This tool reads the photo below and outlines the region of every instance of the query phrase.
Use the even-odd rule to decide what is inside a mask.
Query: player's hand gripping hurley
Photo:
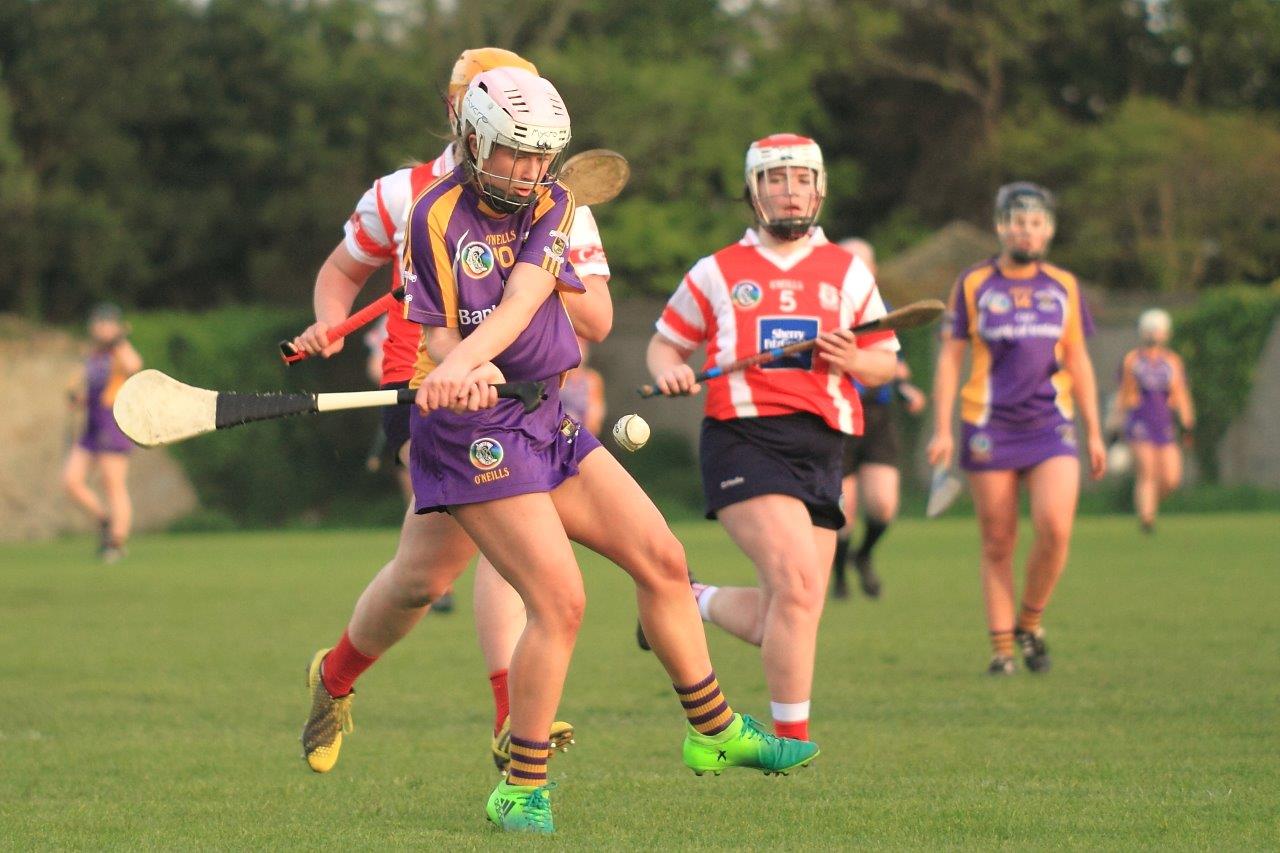
[[[921,300],[892,311],[877,319],[856,325],[849,330],[855,334],[912,329],[932,323],[940,317],[946,308],[940,300]],[[694,380],[696,384],[725,375],[772,362],[791,355],[808,351],[816,347],[818,339],[814,338],[785,346],[766,350],[723,366],[715,366],[697,374]],[[643,399],[662,395],[661,391],[653,385],[647,383],[636,390]]]
[[[137,444],[146,447],[170,444],[202,434],[254,421],[274,419],[300,414],[413,403],[416,391],[412,389],[327,393],[247,393],[219,392],[186,385],[157,370],[147,369],[132,376],[119,388],[113,408],[115,418],[123,432]],[[545,384],[541,382],[512,382],[495,385],[499,398],[520,399],[526,413],[534,411],[544,399]]]

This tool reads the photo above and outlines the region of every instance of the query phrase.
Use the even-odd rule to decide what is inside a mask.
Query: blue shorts
[[[413,405],[395,405],[382,407],[382,427],[387,446],[395,460],[395,465],[403,465],[400,458],[400,450],[410,439],[410,411]],[[385,383],[380,386],[383,390],[408,388],[409,384],[408,380],[399,382]]]
[[[845,524],[841,507],[842,463],[845,435],[829,426],[818,416],[806,413],[723,420],[707,418],[703,420],[700,445],[700,460],[707,519],[714,519],[718,511],[724,507],[766,494],[780,494],[794,497],[804,503],[814,526],[837,530]]]
[[[1058,456],[1078,457],[1079,453],[1074,422],[1062,421],[1031,429],[1015,429],[997,426],[978,427],[967,423],[962,423],[960,455],[960,467],[967,471],[1012,470],[1022,472],[1030,469],[1050,458]]]

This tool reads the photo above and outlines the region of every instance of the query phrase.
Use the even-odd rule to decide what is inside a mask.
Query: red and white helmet
[[[537,185],[548,186],[554,182],[559,158],[569,143],[571,135],[569,115],[561,97],[551,82],[522,68],[500,67],[476,74],[462,100],[457,131],[461,151],[482,196],[500,212],[513,212],[533,202],[538,193],[523,196],[509,191],[516,182],[513,175],[496,175],[485,167],[496,145],[507,147],[521,154],[551,155],[555,158]],[[477,139],[474,155],[468,140],[473,133]]]
[[[826,174],[820,147],[813,139],[796,134],[778,133],[757,140],[751,144],[746,154],[745,177],[749,198],[759,224],[779,239],[794,240],[808,233],[816,223],[826,192]],[[798,167],[811,169],[815,195],[809,209],[797,215],[784,216],[771,214],[760,191],[762,177],[770,170],[778,167]],[[788,173],[786,194],[791,194],[790,171]]]

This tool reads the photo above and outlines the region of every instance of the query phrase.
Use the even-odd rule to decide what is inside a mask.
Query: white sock
[[[720,588],[716,586],[706,585],[696,594],[696,599],[703,622],[712,622],[709,609],[711,600]]]
[[[771,718],[776,722],[803,722],[809,719],[811,700],[806,700],[802,702],[788,703],[770,702]]]

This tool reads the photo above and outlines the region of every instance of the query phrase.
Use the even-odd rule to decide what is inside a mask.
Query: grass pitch
[[[633,645],[634,603],[626,577],[593,555],[583,556],[590,605],[560,715],[578,725],[579,744],[551,764],[558,835],[532,846],[580,849],[1081,848],[1276,848],[1280,841],[1280,518],[1255,514],[1169,517],[1153,538],[1141,538],[1130,518],[1082,518],[1069,568],[1045,619],[1055,666],[1049,675],[993,680],[981,675],[988,656],[976,571],[977,536],[973,520],[905,521],[892,528],[879,553],[885,600],[832,602],[824,618],[812,729],[824,753],[811,769],[776,780],[745,771],[697,779],[680,765],[681,714],[657,661]],[[86,539],[0,548],[0,847],[81,849],[488,848],[511,844],[486,826],[481,809],[496,778],[488,754],[491,697],[473,634],[467,574],[453,616],[432,616],[362,679],[354,708],[357,726],[334,773],[314,776],[300,759],[297,737],[307,709],[302,670],[314,649],[337,640],[359,591],[395,545],[393,531],[144,536],[124,563],[105,569],[91,560]],[[710,627],[718,674],[734,707],[768,718],[758,653]],[[678,526],[699,577],[716,582],[746,581],[752,570],[714,524]]]

